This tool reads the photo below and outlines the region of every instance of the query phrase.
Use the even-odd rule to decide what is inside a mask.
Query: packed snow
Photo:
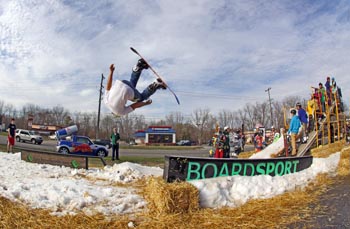
[[[269,145],[265,148],[259,152],[256,153],[251,156],[250,159],[264,159],[271,158],[272,154],[276,154],[276,152],[281,152],[284,148],[284,138],[282,137],[280,137],[277,141],[272,144]]]
[[[42,208],[49,209],[54,215],[74,214],[80,211],[90,214],[101,213],[105,215],[134,213],[146,208],[148,203],[138,194],[138,190],[133,187],[133,181],[150,176],[162,176],[164,171],[160,168],[152,167],[126,162],[110,166],[106,166],[102,169],[75,169],[50,165],[29,163],[21,160],[20,153],[12,154],[0,153],[0,195],[13,201],[21,201],[34,208]],[[200,190],[200,203],[202,207],[216,208],[226,206],[234,207],[245,203],[251,199],[269,198],[293,190],[297,187],[304,187],[320,173],[335,174],[340,157],[340,153],[336,153],[326,158],[314,158],[313,163],[309,168],[297,173],[273,177],[266,175],[247,177],[240,176],[224,177],[203,180],[189,181]],[[117,185],[121,183],[125,185]]]

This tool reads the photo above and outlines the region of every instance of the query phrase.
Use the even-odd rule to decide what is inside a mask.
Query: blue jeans
[[[139,102],[143,101],[149,98],[154,92],[154,91],[149,90],[148,86],[141,94],[136,88],[136,86],[140,77],[142,70],[136,72],[134,71],[132,71],[130,81],[124,80],[121,81],[125,84],[126,84],[131,87],[134,91],[134,100],[138,101]]]

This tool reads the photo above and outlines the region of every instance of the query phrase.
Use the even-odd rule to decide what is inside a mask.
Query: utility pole
[[[270,108],[271,122],[272,127],[274,125],[272,108],[270,94],[271,87],[269,87],[269,88],[264,91],[267,92],[268,92],[269,102]]]
[[[101,77],[101,81],[99,93],[99,100],[98,111],[97,124],[96,139],[99,138],[99,131],[100,121],[100,117],[101,101],[102,97],[103,83],[103,79],[105,78],[102,73]]]

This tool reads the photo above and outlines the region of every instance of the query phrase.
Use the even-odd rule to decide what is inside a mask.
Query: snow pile
[[[335,172],[340,158],[340,153],[336,153],[325,159],[323,158],[314,158],[313,163],[310,167],[297,173],[289,174],[282,176],[276,176],[272,177],[267,175],[248,177],[243,176],[223,177],[203,180],[189,181],[200,190],[200,203],[202,207],[207,207],[214,208],[226,206],[235,207],[245,203],[250,199],[269,198],[281,194],[285,192],[294,190],[297,187],[304,187],[318,175],[316,174],[325,173],[331,173]]]
[[[105,215],[131,213],[139,211],[146,207],[146,202],[131,185],[118,187],[115,182],[128,183],[147,176],[162,176],[163,170],[159,168],[144,166],[127,162],[104,167],[104,169],[80,170],[70,168],[48,165],[28,163],[20,159],[20,153],[14,154],[0,153],[0,195],[14,201],[23,201],[33,208],[47,208],[57,215],[68,214],[73,214],[79,211],[83,211],[87,214],[94,214],[99,212]],[[269,198],[287,191],[293,190],[296,186],[303,187],[320,173],[329,173],[336,170],[340,157],[340,153],[336,153],[325,159],[315,159],[311,167],[298,173],[278,177],[262,176],[244,177],[240,176],[216,178],[203,180],[191,181],[200,191],[201,207],[207,207],[238,206],[254,198]]]
[[[163,174],[163,169],[159,168],[144,166],[137,164],[126,162],[119,164],[115,164],[111,167],[112,166],[106,166],[104,169],[96,171],[92,170],[86,171],[86,175],[89,177],[104,179],[114,182],[118,182],[127,183],[149,176],[162,176]]]

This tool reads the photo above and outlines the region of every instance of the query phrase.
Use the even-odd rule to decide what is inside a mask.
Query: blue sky
[[[151,1],[85,0],[64,1],[60,0],[0,0],[0,71],[1,99],[18,107],[28,103],[32,103],[49,108],[60,104],[71,111],[97,111],[99,87],[102,72],[107,78],[110,63],[114,63],[116,67],[115,78],[129,79],[131,68],[139,58],[129,50],[130,45],[137,49],[167,81],[170,86],[177,94],[181,102],[180,107],[168,91],[159,91],[152,97],[153,104],[135,111],[149,119],[163,118],[168,112],[179,111],[189,116],[196,108],[209,108],[214,114],[224,109],[235,111],[248,103],[263,102],[268,100],[266,89],[271,87],[271,98],[279,100],[286,96],[297,95],[308,98],[311,86],[316,86],[320,82],[324,83],[327,76],[335,77],[338,84],[342,88],[345,102],[349,104],[350,66],[350,1],[292,1],[284,0],[278,1],[180,0],[176,1],[166,0]],[[153,81],[154,77],[150,71],[145,71],[138,85],[141,90]],[[101,113],[110,113],[103,104]]]

